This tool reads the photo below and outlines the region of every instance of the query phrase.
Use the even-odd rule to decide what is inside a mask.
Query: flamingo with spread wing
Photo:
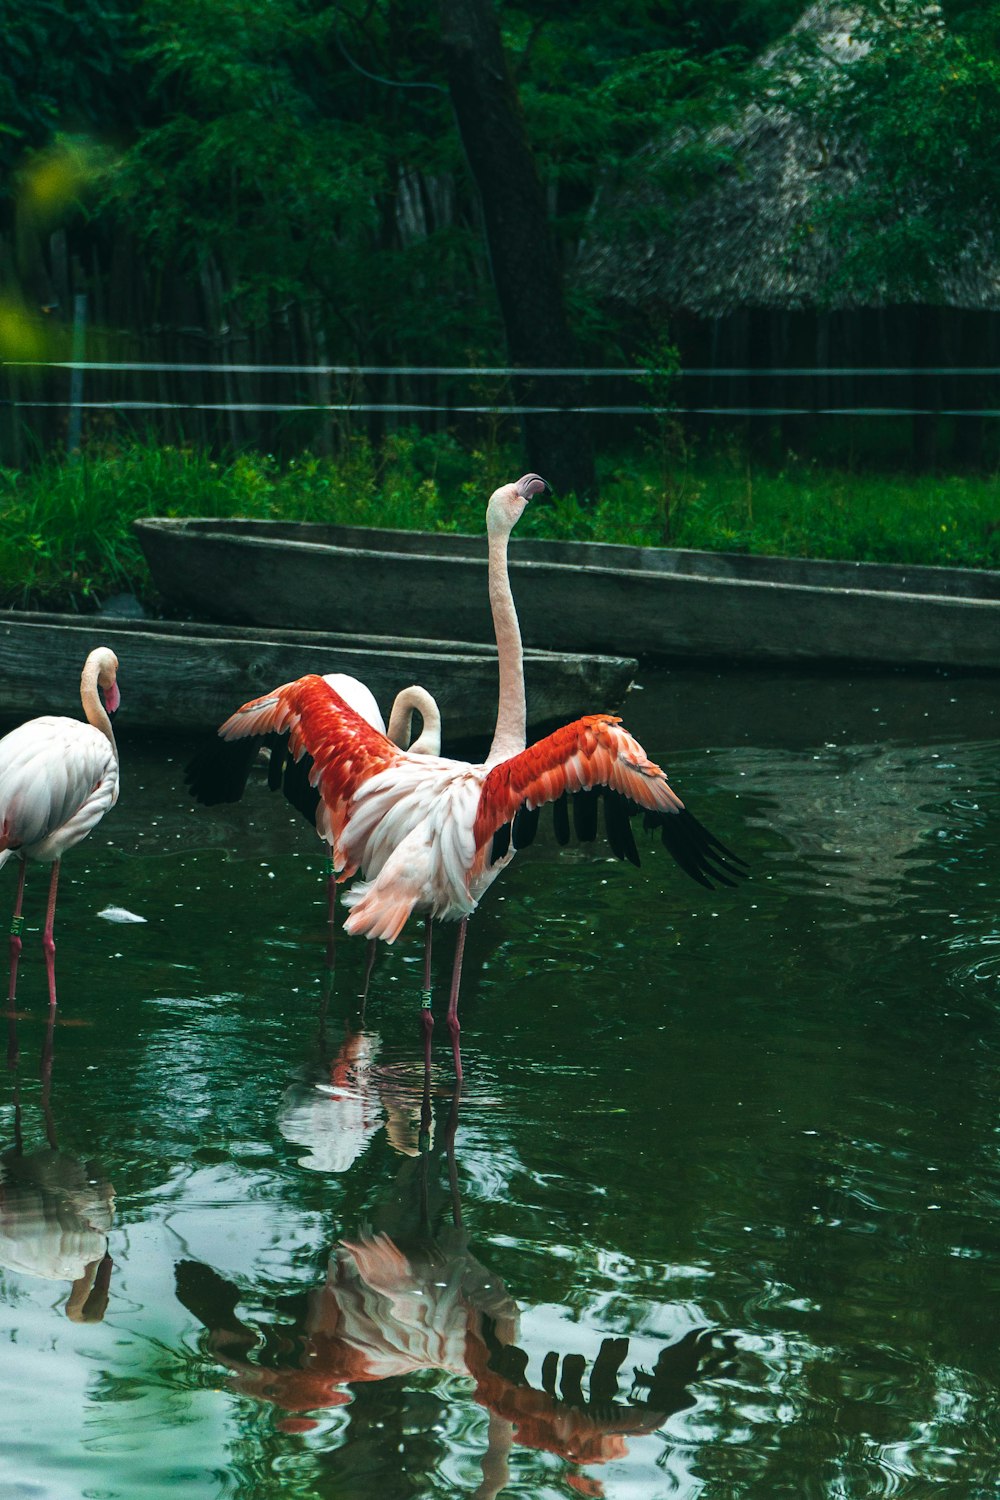
[[[316,829],[331,846],[340,880],[361,874],[345,895],[346,931],[393,943],[414,912],[459,923],[447,1016],[457,1075],[461,1077],[458,1001],[467,920],[486,890],[533,834],[540,806],[557,803],[557,836],[568,837],[567,794],[596,793],[603,799],[609,843],[617,857],[640,862],[629,820],[641,813],[645,827],[658,829],[664,845],[687,875],[706,887],[734,884],[746,867],[687,810],[663,773],[614,714],[591,714],[526,747],[526,711],[521,638],[509,580],[507,557],[509,535],[532,497],[547,488],[540,476],[529,474],[494,491],[487,508],[489,594],[498,646],[499,702],[495,733],[485,762],[477,764],[399,749],[318,676],[305,676],[239,708],[218,732],[227,742],[248,736],[287,735],[290,760],[311,759],[310,782],[319,794]],[[585,837],[596,829],[595,808],[584,799],[579,821]],[[426,991],[424,998],[425,1055],[429,1060],[433,1020]]]

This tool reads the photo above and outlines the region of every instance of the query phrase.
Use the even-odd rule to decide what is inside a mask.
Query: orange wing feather
[[[503,855],[518,826],[513,821],[520,808],[535,809],[568,793],[603,790],[608,831],[614,853],[639,864],[638,855],[628,825],[629,814],[642,810],[646,828],[658,828],[664,845],[686,874],[710,890],[717,884],[732,885],[747,872],[741,861],[690,813],[668,783],[665,772],[647,757],[644,749],[613,715],[592,715],[575,721],[493,768],[485,778],[474,827],[478,864],[482,866]],[[487,847],[502,828],[513,823],[513,828],[494,850]]]
[[[668,784],[664,771],[647,757],[641,745],[622,727],[620,718],[610,715],[590,715],[565,726],[493,768],[485,779],[474,829],[476,848],[482,847],[500,827],[511,820],[522,804],[532,808],[557,799],[563,794],[604,785],[630,799],[643,809],[656,812],[680,812],[684,804]]]
[[[309,674],[239,708],[220,728],[218,734],[227,740],[275,733],[288,735],[290,757],[297,762],[306,753],[314,761],[309,780],[318,790],[329,815],[334,844],[338,845],[359,785],[403,758],[395,745],[351,708],[321,676]],[[342,871],[345,877],[354,873],[353,868]]]

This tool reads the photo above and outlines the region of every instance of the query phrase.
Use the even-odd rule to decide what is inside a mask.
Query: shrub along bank
[[[482,531],[485,500],[494,486],[520,472],[516,454],[464,450],[451,439],[397,432],[377,452],[364,440],[348,443],[336,457],[301,456],[281,466],[268,455],[246,452],[222,461],[203,450],[136,443],[112,449],[90,449],[72,462],[50,460],[26,471],[0,470],[0,601],[9,608],[96,609],[111,592],[132,591],[154,610],[157,602],[131,523],[142,515],[242,516],[434,530]],[[785,555],[1000,568],[1000,506],[995,479],[981,476],[918,476],[859,474],[790,459],[782,466],[752,466],[738,450],[694,456],[665,466],[662,454],[642,449],[605,458],[599,501],[583,506],[571,496],[531,505],[518,534]]]

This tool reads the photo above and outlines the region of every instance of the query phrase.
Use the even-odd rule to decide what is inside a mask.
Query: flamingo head
[[[115,712],[120,704],[120,693],[117,683],[118,660],[111,648],[101,648],[93,654],[97,657],[97,683],[102,692],[108,714]]]
[[[549,488],[548,483],[537,474],[530,473],[521,477],[518,481],[502,486],[493,493],[488,503],[486,520],[488,533],[508,535],[522,514],[529,500]]]

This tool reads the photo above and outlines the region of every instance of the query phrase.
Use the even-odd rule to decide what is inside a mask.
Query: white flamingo
[[[317,677],[303,677],[241,707],[218,730],[224,740],[271,734],[287,734],[290,759],[311,758],[310,782],[318,793],[317,830],[330,845],[341,881],[360,871],[363,878],[346,893],[346,931],[394,942],[413,912],[460,922],[447,1016],[458,1078],[462,1073],[459,1046],[458,998],[467,919],[488,887],[531,835],[537,808],[570,793],[599,789],[604,798],[606,827],[614,854],[639,863],[629,818],[641,812],[646,826],[659,828],[664,845],[688,875],[710,889],[744,873],[741,862],[687,810],[659,768],[614,715],[598,714],[581,718],[526,748],[526,711],[521,638],[508,575],[508,537],[530,499],[547,487],[539,475],[529,474],[494,491],[487,508],[489,594],[498,648],[499,704],[492,746],[482,765],[401,751]],[[427,990],[424,994],[425,1057],[429,1059],[432,1018]]]
[[[116,710],[120,701],[117,658],[109,648],[101,647],[89,653],[82,672],[80,692],[87,723],[69,717],[46,715],[23,723],[0,740],[0,867],[15,854],[21,860],[10,934],[10,972],[9,999],[13,1008],[23,925],[22,905],[28,861],[53,864],[42,944],[47,968],[50,1005],[56,1005],[53,926],[61,858],[65,851],[83,840],[117,801],[119,789],[118,753],[108,713]]]

